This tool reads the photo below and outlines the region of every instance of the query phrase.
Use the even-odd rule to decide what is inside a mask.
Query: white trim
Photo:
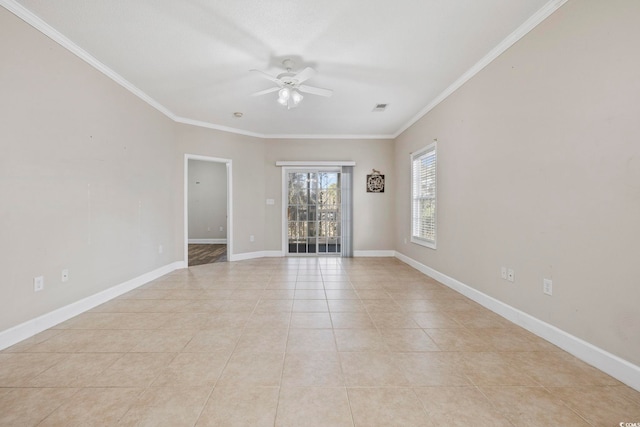
[[[191,244],[226,244],[228,239],[224,238],[206,238],[204,239],[188,239],[188,243]]]
[[[281,249],[283,256],[325,256],[318,254],[289,254],[288,223],[288,179],[287,174],[291,171],[305,171],[314,172],[318,170],[327,171],[332,171],[341,172],[343,166],[355,166],[355,161],[276,161],[276,167],[282,167],[282,180],[281,231],[282,244]]]
[[[233,254],[233,182],[232,161],[230,160],[226,163],[227,175],[227,243],[227,258]]]
[[[201,155],[189,154],[185,154],[188,156],[188,160],[196,160],[212,162],[225,163],[231,162],[231,159],[229,159],[214,157]]]
[[[221,163],[226,163],[227,189],[227,236],[226,240],[227,248],[227,260],[232,260],[233,248],[233,199],[232,188],[233,190],[232,179],[233,175],[232,170],[232,160],[228,159],[191,154],[184,154],[184,184],[183,188],[184,194],[183,218],[184,226],[184,264],[188,266],[188,245],[189,241],[188,234],[188,164],[189,160],[194,160]]]
[[[436,244],[427,240],[422,239],[416,236],[411,236],[410,241],[411,243],[415,244],[431,249],[436,250],[437,248]]]
[[[174,113],[117,73],[98,60],[30,11],[14,0],[0,0],[0,4],[22,20],[50,38],[57,43],[99,71],[166,116],[175,121],[177,118]]]
[[[395,138],[394,135],[388,134],[379,135],[359,134],[265,134],[217,124],[173,115],[172,119],[179,123],[237,134],[263,139],[321,139],[334,140],[343,139],[347,140],[356,139],[382,140],[387,139],[391,141]]]
[[[184,262],[178,261],[164,266],[97,293],[35,318],[6,330],[0,332],[0,351],[17,343],[87,311],[154,280],[178,269],[186,268]]]
[[[333,167],[352,166],[356,166],[356,161],[276,161],[276,166],[279,167]]]
[[[78,57],[151,106],[175,122],[205,128],[263,139],[389,139],[393,139],[394,135],[356,135],[352,134],[338,135],[308,134],[265,134],[193,119],[178,116],[113,70],[97,59],[26,8],[14,0],[0,0],[0,5]]]
[[[354,254],[353,252],[354,257],[394,257],[396,253],[394,250],[354,250]]]
[[[216,124],[192,119],[174,116],[174,120],[178,123],[204,128],[217,130],[230,133],[248,136],[262,139],[266,139],[268,137],[266,135],[231,127]]]
[[[263,139],[320,139],[334,140],[343,139],[348,140],[355,139],[382,140],[387,139],[391,141],[395,138],[392,134],[384,135],[354,134],[267,134],[249,131],[241,129],[198,120],[175,116],[171,117],[178,123],[210,129],[218,130],[226,132],[248,136]]]
[[[552,343],[571,354],[633,388],[640,391],[640,367],[589,343],[558,328],[504,303],[436,270],[421,263],[397,251],[395,257],[430,277],[458,292],[517,325]]]
[[[281,252],[286,256],[288,253],[288,186],[288,181],[287,176],[288,170],[285,166],[280,170],[282,171],[281,178],[282,193],[281,214],[281,239],[282,237],[281,246]]]
[[[475,64],[418,113],[393,134],[394,139],[405,131],[452,94],[513,45],[568,1],[569,0],[551,0],[546,4],[508,36],[479,61]]]
[[[240,261],[256,259],[263,258],[271,258],[284,257],[285,253],[282,251],[273,250],[271,251],[260,251],[244,253],[236,254],[232,255],[229,261]]]
[[[459,88],[505,51],[519,40],[564,4],[568,0],[551,0],[486,55],[439,95],[429,104],[394,133],[390,135],[365,135],[345,134],[341,135],[309,134],[263,134],[197,120],[177,116],[164,106],[128,81],[67,38],[30,11],[14,0],[0,0],[0,4],[15,15],[65,48],[168,117],[175,122],[190,125],[207,128],[264,139],[387,139],[392,140],[396,138]]]
[[[269,139],[326,139],[330,140],[337,139],[344,139],[348,140],[353,139],[369,139],[382,140],[387,139],[391,141],[395,138],[394,135],[384,134],[380,135],[360,134],[265,134],[262,138]]]
[[[437,221],[438,199],[438,167],[437,138],[433,142],[422,149],[410,154],[410,163],[409,168],[410,172],[411,212],[410,220],[411,228],[411,235],[410,239],[411,243],[417,244],[431,249],[436,250],[437,246],[438,223]],[[415,187],[414,178],[414,161],[432,152],[433,152],[435,159],[435,193],[433,198],[435,202],[436,209],[434,215],[434,236],[433,241],[414,235],[414,220],[415,214],[414,210],[415,206],[414,201],[414,191]]]

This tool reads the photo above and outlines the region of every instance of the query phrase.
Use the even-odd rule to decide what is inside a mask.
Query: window
[[[436,141],[425,148],[411,155],[411,174],[412,202],[412,229],[411,242],[419,244],[434,249],[436,248]]]

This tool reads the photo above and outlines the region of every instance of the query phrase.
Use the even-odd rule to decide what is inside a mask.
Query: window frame
[[[437,176],[438,163],[437,150],[437,141],[435,141],[425,147],[415,152],[410,154],[410,201],[411,205],[410,214],[411,242],[431,249],[437,249],[437,192],[438,183]],[[415,234],[416,200],[426,199],[423,197],[416,197],[415,191],[414,180],[415,171],[414,170],[414,162],[418,159],[431,155],[432,152],[435,160],[433,176],[434,176],[434,189],[433,196],[425,198],[433,200],[434,207],[433,218],[433,240],[431,240]]]

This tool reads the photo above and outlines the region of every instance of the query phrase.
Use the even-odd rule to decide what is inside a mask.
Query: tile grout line
[[[346,378],[342,364],[342,356],[337,344],[337,340],[335,336],[335,328],[333,328],[334,338],[336,342],[336,349],[338,354],[338,358],[340,366],[340,371],[342,376],[345,389],[345,392],[347,396],[347,401],[351,418],[352,426],[355,426],[355,419],[349,391]],[[347,275],[348,282],[353,289],[353,285],[350,278],[348,274]],[[358,301],[362,302],[358,295]],[[332,321],[332,327],[333,325],[333,319]],[[331,318],[331,312],[330,315]]]
[[[283,380],[284,376],[285,364],[287,356],[287,348],[288,348],[293,312],[293,306],[295,303],[295,290],[297,287],[297,278],[299,269],[297,269],[296,276],[296,284],[294,287],[294,299],[291,308],[289,312],[289,321],[287,329],[287,336],[282,363],[282,368],[278,390],[278,394],[276,402],[276,408],[275,408],[273,425],[275,426],[278,418],[278,413],[280,409],[280,402],[282,394]]]
[[[247,328],[248,319],[244,323],[242,331],[238,336],[236,340],[233,348],[227,357],[226,361],[207,396],[205,402],[199,412],[197,417],[194,422],[194,426],[198,423],[206,407],[209,402],[218,383],[229,363],[237,347],[240,340]],[[256,302],[251,313],[250,318],[255,312],[258,302]]]

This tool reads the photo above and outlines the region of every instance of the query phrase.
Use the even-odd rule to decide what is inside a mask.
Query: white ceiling
[[[190,123],[264,137],[393,137],[405,129],[424,113],[562,4],[563,0],[248,0],[120,0],[98,1],[74,0],[2,0],[1,4],[76,52],[177,121]],[[251,93],[271,87],[272,83],[249,70],[262,69],[273,75],[283,71],[281,64],[285,58],[294,58],[300,69],[310,65],[319,73],[305,84],[334,90],[333,97],[327,98],[307,94],[298,108],[288,110],[276,103],[277,93],[252,98]],[[388,103],[386,112],[371,112],[377,103]],[[233,112],[243,112],[243,118],[234,118]]]

